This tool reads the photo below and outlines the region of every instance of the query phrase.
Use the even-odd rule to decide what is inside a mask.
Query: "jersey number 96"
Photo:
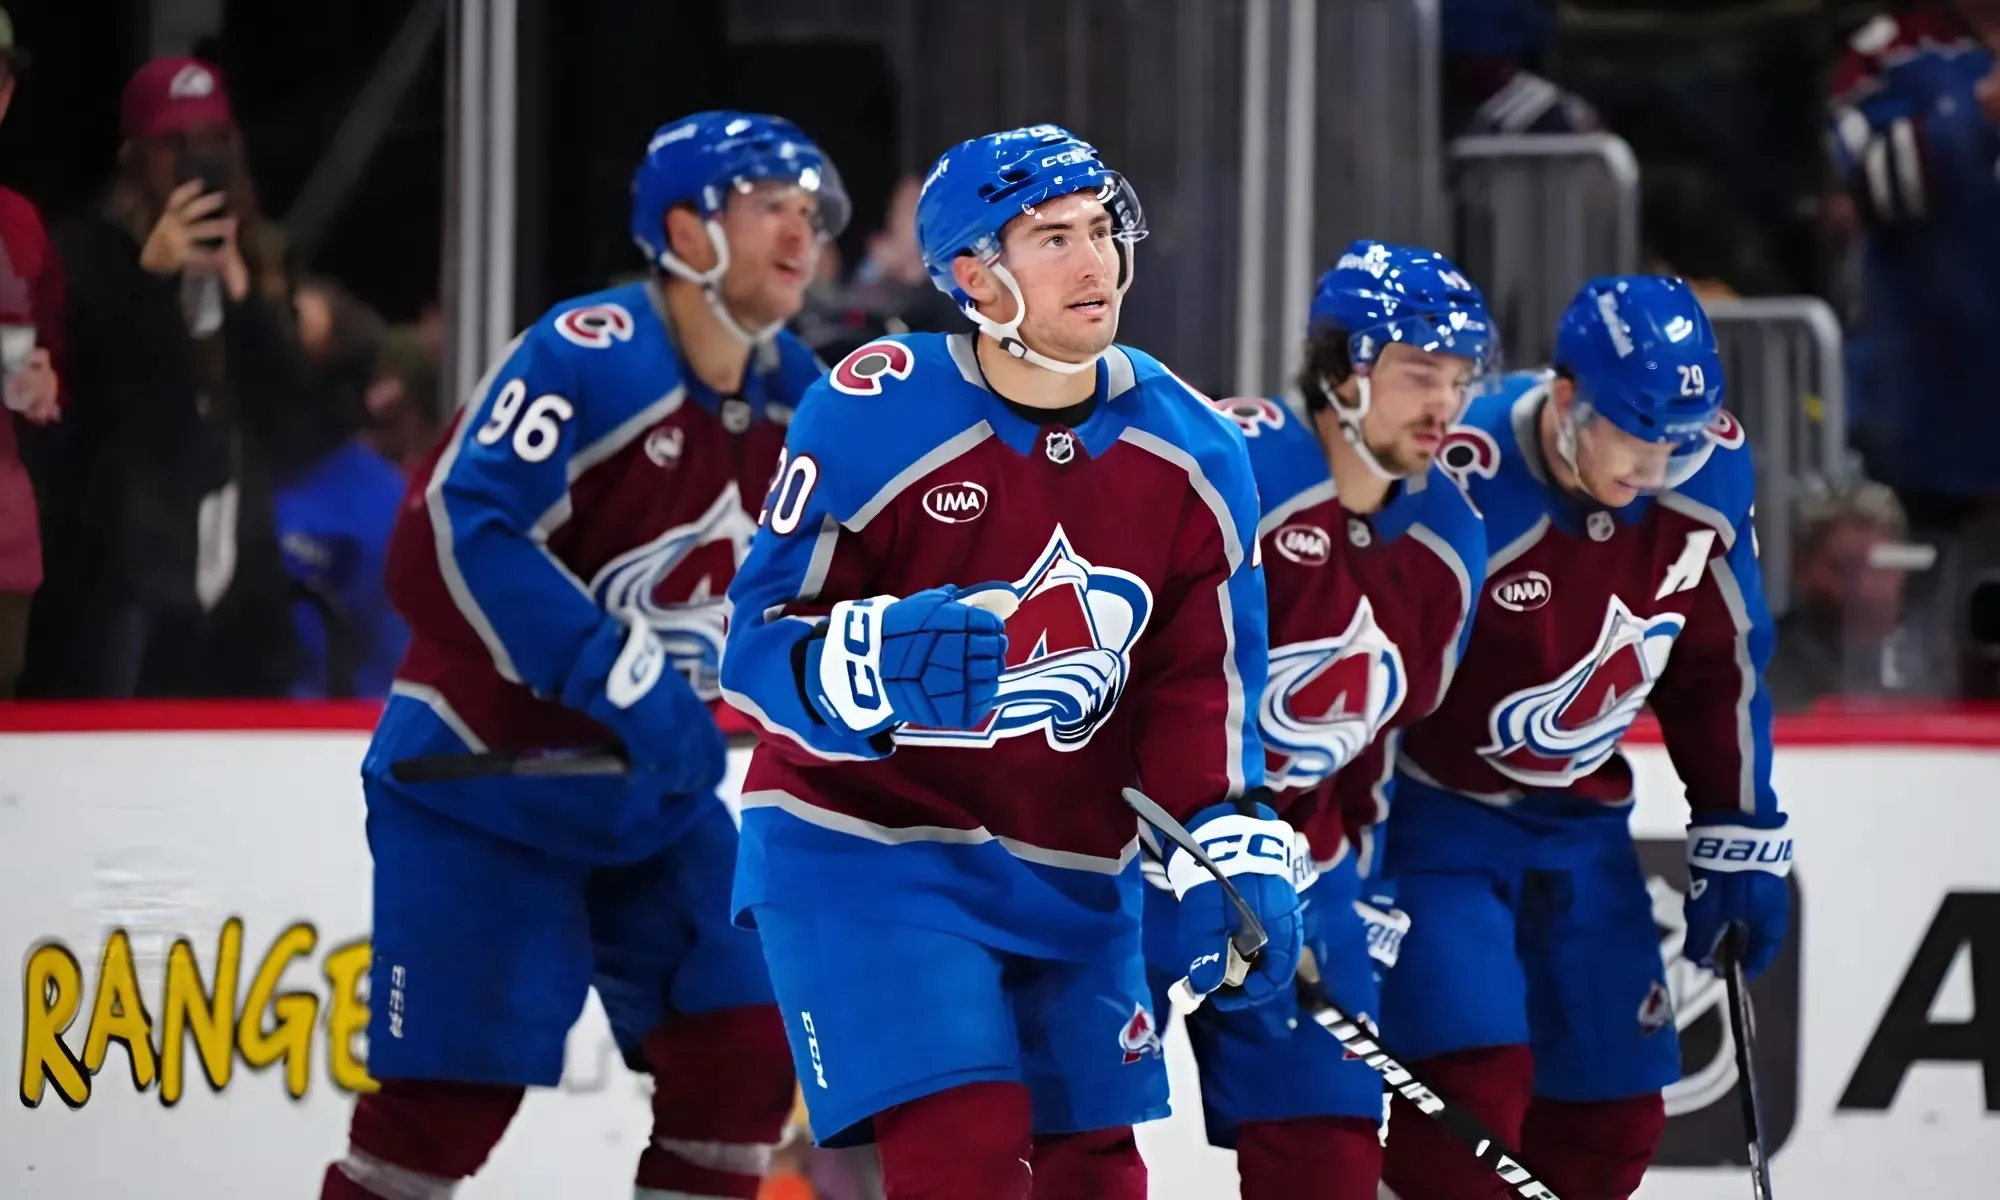
[[[486,420],[473,436],[482,446],[493,446],[507,437],[511,427],[513,452],[524,461],[535,464],[544,461],[554,453],[559,443],[562,423],[574,415],[573,405],[560,395],[548,394],[538,397],[521,412],[527,393],[526,383],[517,379],[508,382],[494,398]]]

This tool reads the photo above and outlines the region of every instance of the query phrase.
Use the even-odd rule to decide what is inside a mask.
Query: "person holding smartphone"
[[[149,61],[127,83],[120,106],[123,135],[114,179],[103,202],[58,224],[53,238],[70,284],[66,315],[69,418],[45,472],[47,581],[37,603],[25,693],[88,696],[282,695],[294,676],[290,588],[274,530],[273,491],[278,480],[328,450],[326,410],[337,399],[311,377],[283,306],[263,283],[273,272],[251,231],[262,227],[223,75],[212,63],[177,56]]]
[[[12,698],[22,667],[32,596],[42,581],[42,558],[35,497],[20,442],[59,417],[59,383],[52,356],[59,343],[63,280],[40,216],[32,202],[14,190],[0,186],[0,403],[6,411],[0,415],[0,701]],[[10,16],[0,8],[0,119],[6,114],[29,56],[16,45]]]

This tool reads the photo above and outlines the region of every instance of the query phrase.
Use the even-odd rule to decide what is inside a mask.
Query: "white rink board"
[[[13,1097],[0,1105],[0,1195],[12,1200],[108,1200],[141,1192],[152,1197],[312,1196],[324,1164],[341,1149],[351,1096],[334,1084],[328,1028],[357,1018],[356,996],[338,997],[327,964],[352,975],[368,914],[368,868],[356,771],[366,736],[354,732],[0,734],[0,942],[20,973],[0,989],[0,1039]],[[1797,1126],[1774,1160],[1779,1195],[1817,1199],[1989,1195],[2000,1172],[2000,1120],[1987,1112],[1977,1063],[1915,1066],[1885,1112],[1835,1112],[1840,1096],[1947,891],[2000,893],[2000,752],[1985,749],[1812,747],[1781,749],[1777,783],[1795,817],[1804,905]],[[231,916],[243,921],[234,1020],[280,933],[308,922],[316,944],[286,965],[274,991],[314,997],[303,1097],[287,1095],[286,1059],[253,1071],[235,1045],[224,1089],[212,1092],[190,1034],[178,1067],[184,1095],[169,1108],[156,1078],[137,1091],[125,1046],[112,1040],[86,1099],[74,1109],[46,1082],[36,1108],[24,1104],[25,982],[30,967],[62,969],[46,942],[64,945],[80,965],[80,1008],[61,1041],[80,1057],[100,990],[100,958],[110,930],[126,928],[142,1016],[159,1051],[169,945],[188,938],[203,986],[213,987],[221,929]],[[459,1193],[470,1200],[563,1196],[567,1200],[624,1200],[648,1122],[643,1080],[623,1068],[595,1005],[573,1031],[564,1088],[532,1095],[485,1172]],[[1234,1195],[1233,1157],[1204,1145],[1184,1037],[1167,1037],[1178,1115],[1140,1130],[1157,1197],[1180,1200]],[[1642,801],[1634,827],[1640,837],[1678,837],[1680,790],[1661,751],[1638,748]],[[1647,1178],[1640,1200],[1738,1200],[1749,1188],[1740,1171],[1660,1168]],[[1969,963],[1956,963],[1931,1013],[1939,1022],[1973,1016]],[[279,1029],[265,1005],[247,1048]],[[344,1069],[357,1070],[366,1040],[358,1037]],[[176,997],[203,1001],[182,981]]]

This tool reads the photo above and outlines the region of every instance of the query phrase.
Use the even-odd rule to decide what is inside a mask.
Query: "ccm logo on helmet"
[[[1327,531],[1317,526],[1306,524],[1291,524],[1279,528],[1273,536],[1274,548],[1286,559],[1307,566],[1320,566],[1329,561],[1331,553],[1331,539]]]
[[[1529,571],[1496,582],[1489,591],[1493,599],[1501,607],[1514,612],[1527,612],[1536,610],[1547,604],[1552,594],[1552,586],[1548,575],[1538,571]]]
[[[914,355],[907,346],[895,341],[877,341],[865,345],[853,351],[834,368],[829,377],[834,389],[847,394],[861,396],[879,395],[883,389],[882,378],[886,376],[899,380],[907,379],[914,367]]]
[[[947,523],[967,523],[984,515],[988,507],[988,492],[982,485],[968,481],[933,486],[923,497],[922,505],[926,513],[939,521]]]

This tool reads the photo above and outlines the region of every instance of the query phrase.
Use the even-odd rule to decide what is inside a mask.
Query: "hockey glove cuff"
[[[1219,1009],[1248,1008],[1290,993],[1303,939],[1299,897],[1294,880],[1294,831],[1267,805],[1246,797],[1245,802],[1217,804],[1197,814],[1188,824],[1195,839],[1235,887],[1264,927],[1270,941],[1254,962],[1246,964],[1237,958],[1229,936],[1238,929],[1239,916],[1226,894],[1205,868],[1177,847],[1171,849],[1166,863],[1168,880],[1179,898],[1179,939],[1187,967],[1187,987],[1198,997],[1211,995]]]
[[[620,740],[636,772],[654,775],[661,791],[672,794],[698,794],[710,791],[720,782],[726,770],[726,743],[711,713],[679,672],[671,668],[665,649],[650,627],[642,623],[629,626],[609,614],[585,644],[562,687],[560,700],[608,727]]]
[[[942,729],[974,728],[994,710],[1007,647],[1003,621],[997,614],[959,601],[960,589],[948,586],[929,589],[902,599],[886,596],[837,603],[831,611],[824,638],[815,639],[807,648],[802,681],[815,710],[829,725],[865,739],[903,723]]]
[[[1753,978],[1774,962],[1788,933],[1790,900],[1787,879],[1794,857],[1793,839],[1785,829],[1787,817],[1781,813],[1759,820],[1742,814],[1698,814],[1689,829],[1688,856],[1690,884],[1684,907],[1686,924],[1685,955],[1698,965],[1713,969],[1718,948],[1731,924],[1743,926],[1747,935],[1743,967],[1746,978]]]

